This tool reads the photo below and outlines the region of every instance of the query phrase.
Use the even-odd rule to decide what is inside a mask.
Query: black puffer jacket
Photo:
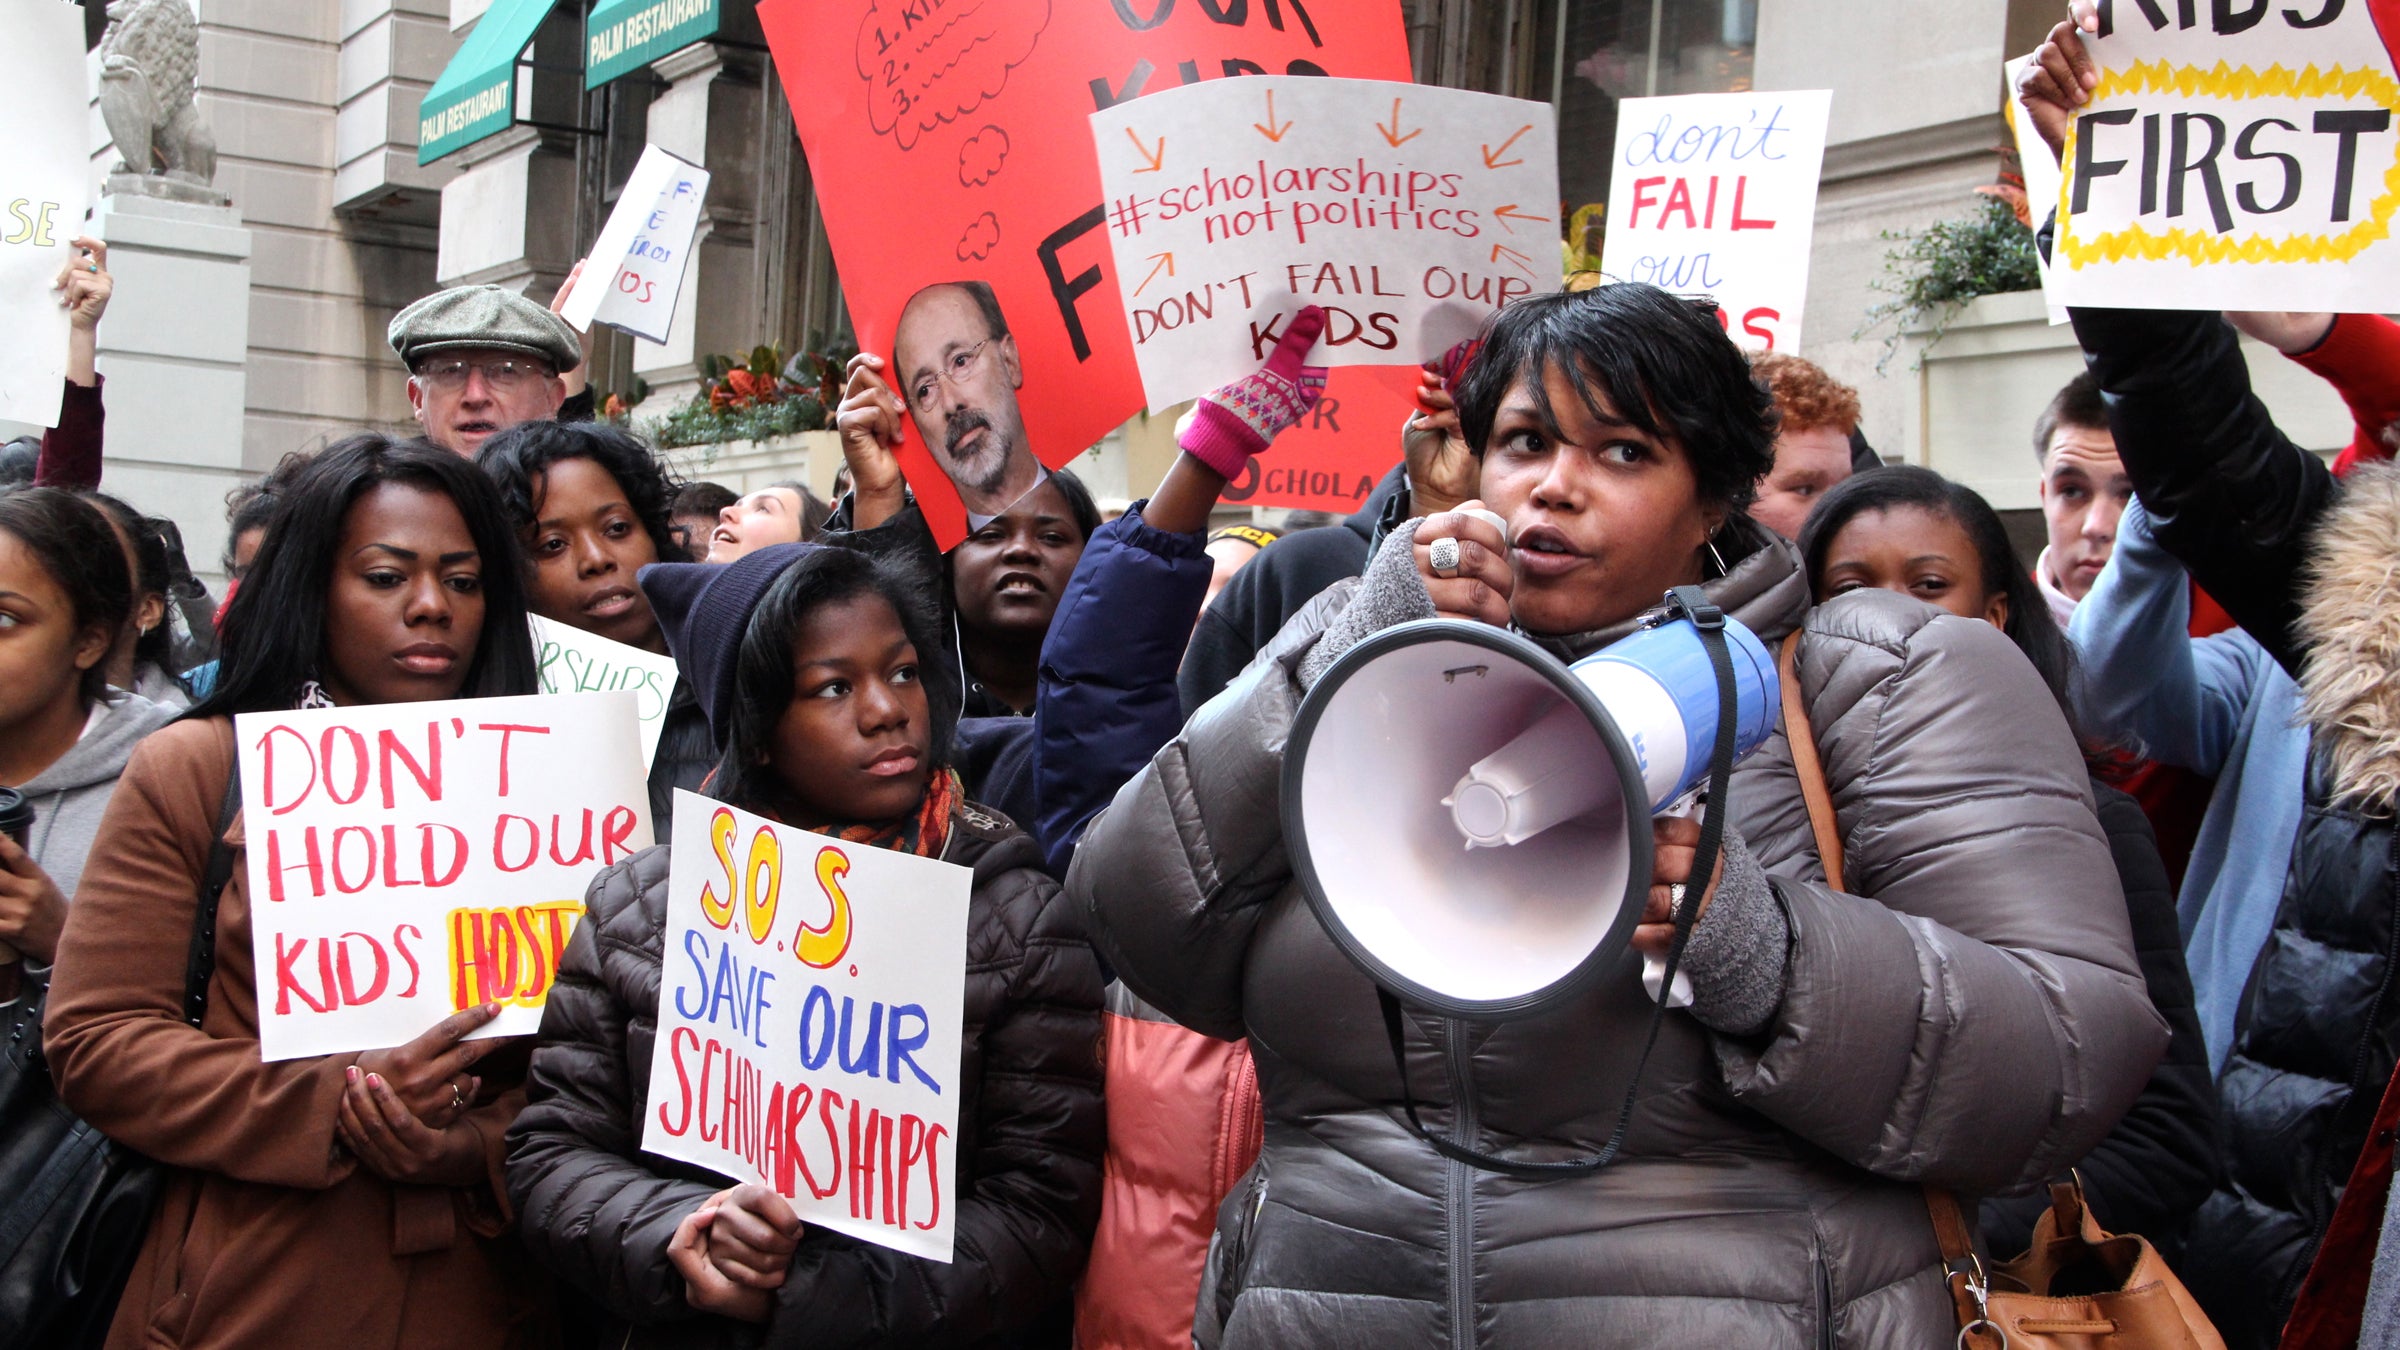
[[[2137,800],[2094,779],[2091,783],[2098,818],[2108,840],[2122,888],[2137,955],[2149,995],[2171,1032],[2167,1053],[2126,1116],[2093,1151],[2075,1164],[2096,1217],[2111,1232],[2142,1234],[2176,1260],[2186,1225],[2222,1175],[2217,1139],[2218,1100],[2183,952],[2174,893],[2147,818]],[[1981,1235],[1993,1255],[2006,1258],[2027,1250],[2036,1219],[2050,1207],[2046,1191],[1986,1201],[1981,1213]]]
[[[2071,314],[2089,366],[2108,403],[2116,445],[2161,542],[2301,684],[2313,741],[2304,814],[2276,923],[2250,979],[2232,1053],[2221,1079],[2226,1180],[2197,1216],[2181,1270],[2233,1350],[2274,1345],[2357,1156],[2400,1038],[2400,999],[2391,992],[2400,871],[2395,865],[2392,803],[2400,741],[2400,691],[2390,653],[2400,649],[2400,585],[2390,567],[2393,540],[2400,537],[2400,479],[2388,468],[2365,469],[2340,486],[2321,462],[2285,438],[2254,394],[2232,329],[2213,313],[2076,309]]]
[[[973,868],[957,1152],[959,1193],[954,1260],[947,1264],[909,1257],[812,1226],[801,1240],[764,1343],[805,1347],[938,1346],[1008,1347],[1065,1344],[1071,1291],[1099,1212],[1103,1124],[1097,1039],[1101,983],[1094,957],[1030,837],[982,809],[963,804],[954,815],[946,859]],[[598,874],[551,994],[528,1081],[528,1104],[509,1133],[508,1190],[531,1251],[589,1303],[582,1308],[605,1346],[708,1347],[757,1344],[757,1330],[693,1313],[664,1249],[681,1219],[727,1183],[707,1172],[640,1153],[655,1029],[670,850],[661,845]]]

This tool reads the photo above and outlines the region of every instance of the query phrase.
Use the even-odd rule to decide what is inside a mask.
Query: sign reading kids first
[[[2400,199],[2400,86],[2393,53],[2400,44],[2400,0],[2254,0],[2198,6],[2153,0],[2103,0],[2100,36],[2085,38],[2102,77],[2068,128],[2059,197],[2033,206],[2036,218],[2058,206],[2048,288],[2054,301],[2073,305],[2255,310],[2380,310],[2400,307],[2400,244],[2391,234]]]
[[[1829,91],[1707,94],[1624,100],[1619,107],[1602,271],[1612,280],[1650,283],[1679,295],[1714,299],[1730,337],[1746,350],[1798,351],[1818,188],[1831,98]]]
[[[1292,315],[1311,303],[1324,308],[1328,325],[1309,361],[1330,366],[1419,363],[1473,336],[1502,304],[1559,288],[1555,122],[1549,105],[1479,93],[1395,82],[1270,76],[1208,82],[1113,107],[1090,117],[1124,302],[1148,404],[1154,412],[1257,370]]]
[[[498,1001],[504,1009],[478,1036],[533,1033],[592,875],[653,842],[632,692],[390,704],[240,715],[236,719],[262,1057],[267,1061],[399,1046],[459,1009]]]
[[[757,11],[805,148],[861,349],[886,358],[891,386],[909,408],[899,460],[938,542],[946,548],[966,536],[969,515],[994,515],[1039,474],[1033,462],[1061,467],[1144,406],[1144,393],[1119,292],[1142,280],[1118,275],[1087,117],[1165,91],[1249,74],[1408,80],[1410,64],[1399,0],[809,0],[760,0]]]
[[[692,793],[677,791],[655,1042],[641,1148],[768,1188],[787,1198],[803,1221],[915,1256],[948,1262],[953,1250],[966,941],[972,874],[966,867],[783,826]]]

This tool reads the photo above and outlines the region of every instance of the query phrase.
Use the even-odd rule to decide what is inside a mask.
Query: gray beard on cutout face
[[[978,409],[961,409],[952,414],[946,427],[944,453],[954,480],[964,490],[985,495],[998,491],[1006,481],[1013,448],[1006,438],[995,433],[986,437],[984,449],[962,458],[960,444],[968,435],[977,430],[994,431],[990,418]]]

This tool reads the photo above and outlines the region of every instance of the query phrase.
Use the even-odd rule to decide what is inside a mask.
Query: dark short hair
[[[2077,375],[2058,391],[2039,415],[2034,426],[2033,447],[2037,462],[2046,466],[2050,445],[2060,426],[2113,434],[2107,414],[2107,407],[2094,377],[2087,371]]]
[[[228,530],[223,563],[228,574],[232,571],[235,547],[241,535],[249,531],[270,529],[281,504],[285,487],[310,457],[306,452],[294,452],[284,456],[273,469],[259,479],[242,484],[227,494]]]
[[[475,458],[479,467],[490,476],[516,529],[522,532],[536,525],[550,465],[577,458],[593,462],[612,477],[655,548],[659,561],[680,561],[686,554],[672,532],[672,506],[680,485],[643,442],[615,426],[596,422],[562,422],[542,418],[507,428],[486,441]]]
[[[674,516],[703,515],[713,519],[721,511],[739,500],[739,494],[718,483],[706,481],[685,483],[676,493],[670,507],[670,514]]]
[[[2057,701],[2071,728],[2078,726],[2070,694],[2076,668],[2072,646],[2057,623],[2031,572],[2018,558],[1999,516],[1980,493],[1920,466],[1887,466],[1855,474],[1823,494],[1805,522],[1798,540],[1812,593],[1823,603],[1823,580],[1831,544],[1845,526],[1862,514],[1914,508],[1957,524],[1975,547],[1984,592],[2004,594],[2009,612],[2003,630],[2027,657]]]
[[[36,486],[0,493],[0,531],[13,536],[31,553],[65,595],[78,630],[97,624],[114,640],[133,610],[133,583],[118,536],[102,510],[73,491]],[[106,690],[107,663],[105,658],[80,674],[80,694],[87,707],[102,697]]]
[[[1651,436],[1678,442],[1693,470],[1701,502],[1739,509],[1753,499],[1756,481],[1772,468],[1777,419],[1771,395],[1752,377],[1749,362],[1720,325],[1713,302],[1684,300],[1648,284],[1624,282],[1518,300],[1490,319],[1455,393],[1462,434],[1478,458],[1485,453],[1502,397],[1520,380],[1528,386],[1550,435],[1561,433],[1543,381],[1547,371],[1562,371],[1595,418],[1604,396],[1617,417]]]
[[[1055,482],[1084,541],[1088,543],[1101,524],[1101,514],[1094,499],[1088,489],[1072,471],[1062,468],[1049,471],[1048,478]]]
[[[460,693],[464,698],[538,693],[524,577],[515,530],[491,480],[465,458],[429,442],[369,432],[347,437],[311,457],[284,484],[284,501],[244,583],[236,589],[221,626],[219,679],[208,697],[184,715],[191,719],[292,708],[304,683],[317,677],[325,652],[325,614],[340,541],[351,508],[374,487],[396,484],[449,497],[463,517],[482,564],[483,627]]]
[[[728,715],[724,750],[708,791],[720,800],[754,811],[773,802],[777,795],[766,753],[776,726],[793,699],[797,665],[795,642],[808,616],[823,607],[867,595],[878,595],[893,607],[923,669],[932,667],[943,651],[934,603],[898,566],[847,547],[825,546],[807,550],[771,582],[749,617],[735,659],[732,706]],[[949,680],[929,677],[923,678],[931,724],[929,765],[937,771],[948,763],[952,736],[959,716],[959,693]]]

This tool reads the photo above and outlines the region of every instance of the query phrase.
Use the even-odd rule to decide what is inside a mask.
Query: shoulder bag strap
[[[1844,889],[1844,860],[1842,838],[1795,664],[1801,631],[1796,629],[1782,642],[1778,660],[1778,671],[1785,732],[1828,886],[1836,892]]]
[[[233,865],[232,849],[225,839],[240,812],[242,801],[238,751],[227,784],[200,889],[188,954],[184,1010],[186,1022],[197,1028],[202,1021],[215,964],[216,919],[221,896],[231,878]]]

